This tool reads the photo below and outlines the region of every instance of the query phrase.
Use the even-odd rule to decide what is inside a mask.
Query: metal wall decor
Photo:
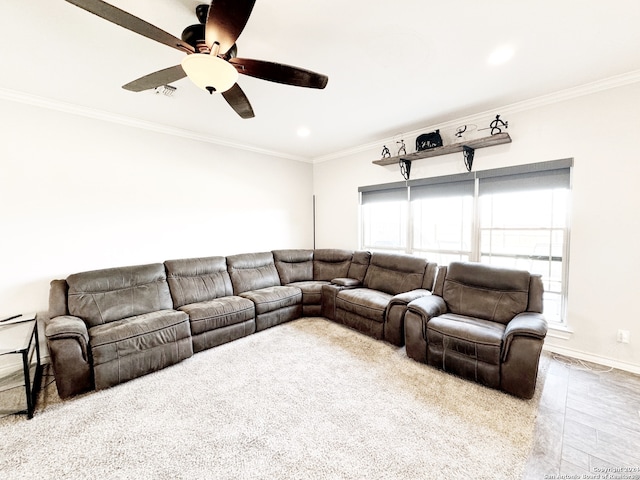
[[[507,129],[508,127],[508,122],[504,122],[504,121],[500,119],[500,115],[496,115],[496,119],[491,122],[489,127],[481,129],[479,129],[479,131],[483,130],[487,130],[490,129],[491,131],[491,136],[496,135],[502,132],[502,128]]]
[[[439,147],[443,145],[442,138],[438,130],[420,135],[416,138],[416,150],[421,151],[434,148]]]
[[[406,149],[406,147],[403,139],[395,143],[399,145],[398,151],[398,155],[407,154]]]
[[[477,125],[473,124],[466,124],[461,126],[460,126],[456,129],[455,136],[457,138],[462,140],[463,136],[467,136],[473,132],[477,130]]]

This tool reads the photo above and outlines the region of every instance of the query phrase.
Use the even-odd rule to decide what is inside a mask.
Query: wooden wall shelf
[[[500,133],[495,135],[438,147],[431,149],[419,151],[413,153],[397,156],[379,159],[372,162],[374,164],[383,166],[397,164],[401,158],[403,160],[412,161],[427,158],[459,152],[463,152],[463,147],[469,147],[475,149],[483,148],[512,142],[511,138],[508,133]]]

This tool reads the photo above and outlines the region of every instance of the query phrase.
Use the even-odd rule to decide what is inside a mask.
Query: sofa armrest
[[[331,283],[335,285],[341,286],[350,288],[362,286],[362,283],[358,280],[353,278],[349,278],[339,277],[341,278],[336,278],[331,280]]]
[[[408,304],[408,310],[422,317],[425,322],[436,316],[442,315],[447,312],[447,307],[443,298],[436,295],[427,295],[416,299]]]
[[[416,299],[408,304],[404,319],[404,335],[407,355],[414,360],[423,363],[427,363],[427,326],[429,321],[435,317],[447,312],[447,307],[442,297],[435,295],[427,295]]]
[[[45,325],[45,334],[47,339],[66,338],[83,338],[85,343],[88,343],[89,339],[87,327],[84,321],[78,317],[68,315],[64,315],[47,319]]]
[[[413,301],[426,296],[431,295],[430,291],[426,289],[416,289],[410,291],[401,293],[393,296],[389,302],[387,309],[389,309],[391,305],[407,305]]]
[[[384,315],[384,339],[388,342],[397,346],[403,346],[405,341],[404,319],[407,309],[407,305],[413,301],[424,296],[431,295],[430,291],[426,289],[416,289],[410,291],[401,293],[394,296],[390,299],[386,307]]]
[[[515,316],[507,325],[504,333],[503,342],[504,347],[502,357],[505,362],[512,342],[516,336],[522,336],[537,339],[544,340],[548,330],[547,322],[542,314],[533,312],[525,312]]]
[[[81,318],[68,315],[64,315],[46,319],[45,324],[45,334],[54,372],[58,393],[61,398],[66,398],[93,389],[93,382],[87,326]]]

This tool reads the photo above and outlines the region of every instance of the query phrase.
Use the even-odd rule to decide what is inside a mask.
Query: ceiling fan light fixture
[[[235,84],[238,78],[238,73],[234,66],[228,62],[220,58],[213,55],[196,53],[187,56],[182,60],[181,65],[189,79],[195,83],[198,87],[211,93],[214,91],[220,93],[227,91]]]

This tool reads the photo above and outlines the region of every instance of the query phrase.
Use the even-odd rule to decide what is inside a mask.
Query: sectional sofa
[[[45,319],[45,331],[59,395],[64,398],[94,389],[107,388],[182,361],[196,353],[303,316],[322,316],[398,346],[404,345],[406,338],[411,344],[411,357],[426,363],[426,336],[424,359],[421,352],[414,354],[422,345],[419,339],[406,337],[405,319],[413,307],[412,331],[425,331],[436,309],[419,303],[431,295],[438,269],[435,264],[422,258],[407,255],[331,249],[302,250],[298,249],[201,258],[169,260],[162,263],[105,269],[73,274],[63,280],[53,280],[51,284],[48,315]],[[539,349],[534,359],[525,363],[528,369],[538,364]],[[492,382],[490,386],[501,388],[501,383]],[[521,336],[531,334],[519,329]],[[483,378],[471,378],[484,383]]]

